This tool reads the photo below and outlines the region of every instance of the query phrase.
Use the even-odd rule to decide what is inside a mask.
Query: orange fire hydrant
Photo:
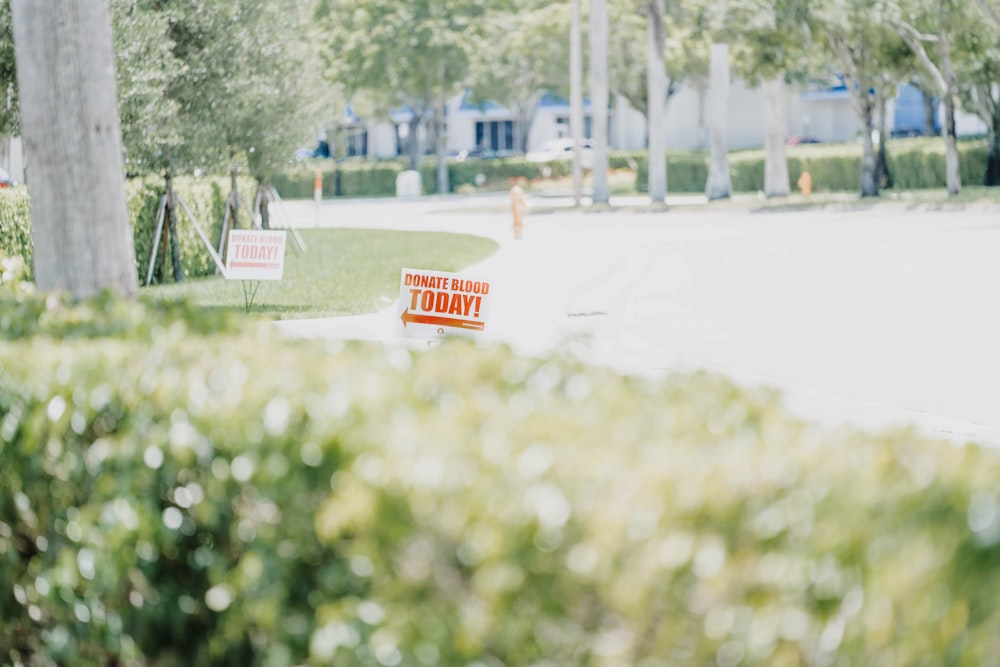
[[[514,239],[521,239],[523,226],[523,219],[526,207],[524,190],[518,185],[514,185],[510,190],[511,206],[513,221]]]
[[[812,179],[811,174],[807,171],[803,171],[800,176],[797,182],[797,185],[800,190],[805,196],[809,196],[812,191]]]

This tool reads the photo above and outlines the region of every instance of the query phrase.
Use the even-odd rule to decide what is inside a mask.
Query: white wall
[[[370,156],[381,158],[390,158],[396,155],[396,135],[395,128],[392,124],[383,122],[382,123],[370,122],[368,125],[368,152]]]

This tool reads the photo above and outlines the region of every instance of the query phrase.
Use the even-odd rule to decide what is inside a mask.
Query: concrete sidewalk
[[[723,373],[744,384],[782,388],[793,411],[831,425],[849,423],[869,428],[908,423],[930,435],[1000,445],[1000,323],[995,306],[1000,296],[1000,215],[989,209],[941,212],[887,208],[842,212],[753,213],[736,208],[719,213],[689,207],[646,213],[648,207],[600,212],[570,209],[549,199],[530,201],[523,241],[512,239],[506,196],[323,203],[319,217],[320,226],[464,232],[496,239],[501,250],[467,272],[492,278],[495,289],[488,339],[506,343],[521,354],[538,355],[567,350],[592,363],[605,364],[629,373],[659,373],[705,369]],[[375,340],[401,345],[394,303],[379,313],[354,317],[282,322],[278,326],[290,335]],[[317,213],[312,202],[285,203],[289,224],[314,226]]]

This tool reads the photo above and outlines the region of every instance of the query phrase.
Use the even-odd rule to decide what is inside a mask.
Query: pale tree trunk
[[[522,152],[527,152],[531,128],[537,113],[537,110],[545,93],[540,91],[532,94],[525,105],[519,109],[518,116],[517,130],[518,134],[518,149]]]
[[[445,114],[446,100],[442,94],[435,110],[434,126],[435,128],[435,149],[437,172],[437,190],[439,194],[447,194],[450,190],[450,180],[446,158],[447,144],[447,138],[445,120]]]
[[[415,109],[412,116],[407,123],[408,129],[408,133],[406,145],[407,154],[409,159],[409,170],[418,170],[421,149],[421,144],[419,134],[421,123],[421,117]]]
[[[107,0],[12,0],[12,10],[24,145],[31,164],[31,212],[34,247],[34,274],[38,288],[45,290],[66,290],[76,297],[87,297],[108,289],[122,296],[134,297],[139,289],[133,240],[127,209],[120,123],[117,108],[109,6]]]
[[[648,68],[647,73],[648,107],[647,119],[648,135],[648,192],[653,203],[664,203],[667,191],[667,179],[665,149],[666,145],[663,120],[666,103],[667,81],[664,62],[664,51],[663,0],[646,0],[648,47]]]
[[[785,146],[787,127],[787,100],[785,80],[783,74],[763,82],[762,89],[765,107],[765,159],[764,192],[767,197],[784,197],[790,194],[790,184]]]
[[[580,0],[572,0],[572,14],[570,30],[570,129],[574,148],[572,166],[573,194],[575,204],[580,205],[582,197],[582,182],[583,172],[580,157],[583,134],[582,54],[582,47],[580,9]]]
[[[862,56],[842,34],[827,34],[828,43],[844,69],[843,74],[845,85],[850,94],[853,108],[862,126],[862,144],[863,150],[860,181],[862,198],[879,196],[876,174],[876,160],[872,136],[874,128],[873,116],[875,108],[875,102],[870,91],[873,86],[871,82],[858,80],[853,73],[858,72],[864,74]]]
[[[955,99],[958,89],[957,78],[952,62],[948,37],[942,28],[938,36],[938,46],[941,59],[942,77],[946,83],[942,94],[945,107],[946,173],[946,186],[949,196],[956,196],[960,194],[961,188],[960,162],[957,146],[957,136],[955,114]]]
[[[730,81],[729,76],[728,44],[715,43],[711,45],[710,56],[709,106],[710,144],[710,165],[706,193],[709,201],[731,197],[732,189],[727,157],[728,151],[728,102]]]
[[[912,26],[902,21],[895,21],[894,26],[898,33],[911,48],[934,82],[945,107],[945,114],[943,131],[946,149],[946,186],[949,196],[957,196],[961,189],[960,166],[956,142],[955,113],[955,98],[958,89],[957,78],[951,58],[949,38],[942,28],[937,35],[923,35]],[[940,66],[931,59],[924,45],[925,42],[936,42],[940,59]]]
[[[592,142],[594,154],[593,167],[593,187],[592,202],[597,203],[609,203],[608,168],[608,103],[609,99],[608,84],[608,17],[606,0],[591,0],[590,29],[590,67],[592,122]]]

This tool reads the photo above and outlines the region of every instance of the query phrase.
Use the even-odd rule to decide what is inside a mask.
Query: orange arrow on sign
[[[485,323],[476,321],[427,315],[411,314],[407,308],[401,316],[404,328],[409,323],[419,323],[468,329],[484,330]]]

